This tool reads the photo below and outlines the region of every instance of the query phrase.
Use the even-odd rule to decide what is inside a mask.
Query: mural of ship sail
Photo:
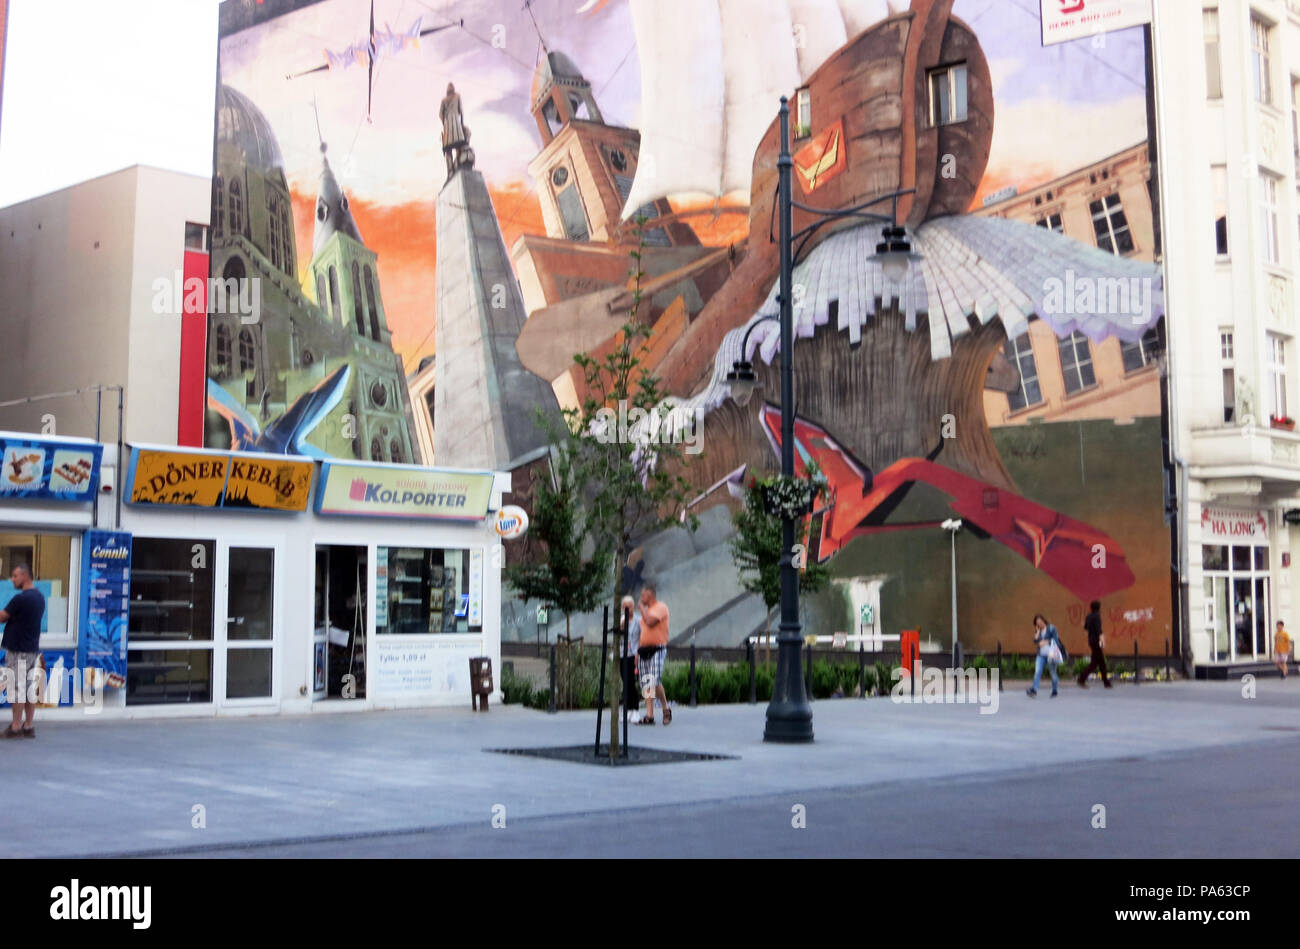
[[[631,6],[642,73],[642,159],[623,212],[625,219],[649,202],[668,196],[749,197],[754,151],[772,119],[772,104],[798,87],[848,39],[909,6],[905,0],[653,0],[632,0]]]

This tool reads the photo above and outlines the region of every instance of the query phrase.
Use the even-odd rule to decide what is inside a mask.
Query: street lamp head
[[[954,533],[960,530],[963,525],[962,519],[946,519],[941,525],[943,529]]]
[[[892,225],[882,230],[883,241],[877,244],[875,257],[879,261],[885,278],[895,284],[901,284],[908,276],[913,264],[923,259],[920,255],[913,253],[904,228],[896,225]]]
[[[727,379],[732,397],[737,404],[742,407],[746,406],[751,398],[757,383],[756,376],[751,363],[745,360],[735,361],[733,370],[727,374]]]

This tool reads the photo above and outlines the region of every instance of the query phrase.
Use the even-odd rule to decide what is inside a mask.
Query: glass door
[[[276,645],[279,620],[276,591],[278,550],[270,546],[223,544],[223,583],[218,605],[223,607],[218,626],[219,644],[216,669],[223,704],[262,704],[276,700]]]

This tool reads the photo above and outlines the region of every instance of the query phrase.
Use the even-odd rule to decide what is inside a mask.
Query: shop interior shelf
[[[193,581],[194,577],[194,572],[190,570],[174,570],[143,568],[132,568],[132,576],[136,579],[148,579],[172,577],[185,577]]]
[[[424,559],[425,555],[424,551],[414,550],[390,550],[390,557],[402,560],[420,560]]]
[[[205,642],[208,640],[195,637],[191,631],[177,630],[152,631],[148,630],[130,630],[128,634],[128,642],[136,642],[142,640],[187,642]]]
[[[130,607],[133,611],[138,608],[171,609],[183,608],[190,609],[193,607],[193,602],[189,600],[147,600],[139,599],[130,601]]]

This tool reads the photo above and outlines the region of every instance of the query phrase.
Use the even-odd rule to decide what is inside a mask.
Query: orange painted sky
[[[352,212],[366,245],[378,254],[377,273],[395,351],[401,356],[407,374],[415,370],[421,358],[434,353],[436,217],[432,201],[384,205],[349,196]],[[502,187],[488,186],[507,249],[523,234],[546,234],[540,204],[532,184],[515,180]],[[315,195],[291,191],[298,252],[298,279],[304,291],[312,300],[317,296],[310,275]],[[744,238],[748,230],[747,216],[733,213],[687,219],[707,246],[722,246]],[[673,204],[675,210],[691,209],[695,204]]]

